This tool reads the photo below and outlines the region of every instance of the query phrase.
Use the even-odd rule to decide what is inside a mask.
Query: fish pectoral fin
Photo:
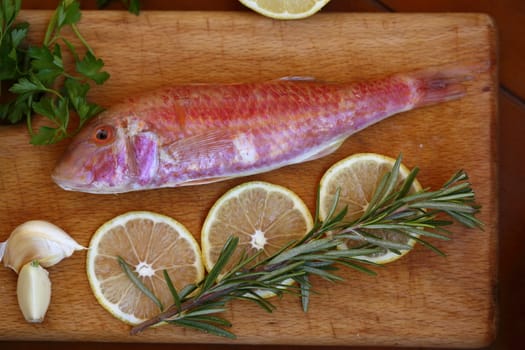
[[[213,130],[201,134],[184,137],[168,145],[165,148],[168,154],[179,159],[182,154],[195,155],[200,153],[209,154],[215,153],[221,151],[225,151],[230,147],[232,147],[231,135],[224,130],[219,129]]]

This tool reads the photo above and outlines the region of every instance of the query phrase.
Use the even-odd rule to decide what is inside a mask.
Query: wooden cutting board
[[[309,313],[302,313],[299,300],[289,295],[276,301],[277,310],[270,314],[247,302],[232,302],[226,314],[239,338],[233,341],[178,328],[160,327],[136,336],[128,335],[129,327],[114,318],[98,305],[89,287],[85,272],[85,252],[80,252],[49,270],[53,285],[52,302],[44,323],[35,325],[24,322],[16,301],[16,275],[10,269],[0,268],[0,293],[2,297],[0,339],[199,343],[220,343],[443,346],[480,347],[490,342],[495,335],[496,305],[497,198],[496,191],[496,108],[495,29],[489,17],[477,14],[320,14],[302,21],[274,21],[252,13],[144,12],[138,17],[122,12],[84,12],[80,29],[97,54],[103,58],[112,77],[106,84],[92,90],[91,99],[107,107],[127,96],[171,83],[260,81],[285,76],[311,76],[330,81],[348,81],[377,77],[394,72],[453,62],[485,62],[492,65],[468,84],[468,95],[461,100],[398,115],[369,128],[352,137],[335,153],[325,158],[260,175],[197,187],[159,190],[117,195],[94,195],[63,191],[51,182],[50,171],[68,142],[53,146],[36,147],[28,144],[28,135],[24,126],[0,127],[0,240],[4,240],[17,225],[29,219],[49,220],[64,228],[81,244],[88,245],[91,236],[101,224],[117,215],[130,210],[151,210],[171,216],[183,223],[199,239],[200,228],[207,212],[216,199],[229,188],[244,181],[258,179],[286,186],[301,196],[313,212],[317,184],[325,170],[333,163],[356,152],[375,152],[395,157],[402,151],[405,165],[421,167],[419,178],[424,187],[438,188],[458,169],[463,168],[469,173],[479,201],[483,207],[480,218],[486,225],[483,231],[454,227],[454,239],[449,242],[432,242],[449,255],[443,258],[420,246],[405,257],[378,270],[377,278],[342,269],[345,282],[336,285],[317,279],[312,282],[319,294],[312,297]],[[31,23],[33,41],[40,41],[51,12],[28,11],[20,16]]]

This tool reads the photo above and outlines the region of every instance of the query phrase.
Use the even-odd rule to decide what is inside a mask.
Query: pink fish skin
[[[472,68],[448,66],[389,76],[379,79],[354,83],[328,83],[305,78],[290,78],[258,83],[177,85],[132,98],[107,110],[90,121],[72,141],[53,172],[52,178],[61,187],[67,190],[95,193],[119,193],[140,190],[201,184],[269,171],[288,165],[316,159],[334,151],[352,134],[397,113],[428,105],[460,98],[465,92],[463,81],[471,79]]]

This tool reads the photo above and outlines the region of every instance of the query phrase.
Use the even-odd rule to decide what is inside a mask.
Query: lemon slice
[[[238,246],[225,270],[226,271],[239,261],[240,256],[243,251],[250,257],[259,252],[261,253],[254,259],[253,264],[274,254],[290,242],[304,236],[313,226],[312,216],[303,201],[292,191],[284,187],[264,182],[253,181],[245,183],[233,188],[218,199],[209,212],[202,229],[201,242],[204,265],[208,271],[212,269],[216,262],[222,248],[229,237],[234,236],[239,238]],[[260,290],[259,295],[266,297],[274,295]],[[286,284],[293,282],[288,280]]]
[[[255,11],[265,16],[277,19],[299,19],[309,17],[317,12],[331,0],[239,0],[242,4]]]
[[[204,273],[199,246],[189,231],[180,223],[169,217],[151,212],[137,211],[124,214],[116,217],[102,225],[92,237],[87,256],[87,272],[89,283],[98,302],[115,317],[129,324],[137,324],[160,313],[159,307],[139,290],[124,273],[118,262],[117,257],[121,257],[135,270],[142,281],[158,298],[166,308],[173,303],[173,298],[163,276],[163,270],[167,271],[176,289],[180,290],[188,284],[196,283],[203,278]]]
[[[336,208],[337,213],[346,206],[348,210],[345,220],[354,221],[363,215],[378,185],[385,173],[391,170],[395,162],[394,158],[372,153],[359,153],[346,158],[340,161],[327,170],[320,182],[319,215],[322,220],[326,218],[334,200],[337,189],[340,188],[340,198]],[[384,264],[398,259],[410,250],[403,250],[398,254],[385,249],[384,251],[370,255],[358,257],[379,264]],[[413,246],[415,241],[405,235],[385,230],[374,230],[374,234],[392,241]],[[409,175],[410,171],[402,163],[399,170],[399,183]],[[414,193],[421,190],[421,185],[415,179],[409,193]],[[364,241],[348,241],[346,247],[362,245]]]

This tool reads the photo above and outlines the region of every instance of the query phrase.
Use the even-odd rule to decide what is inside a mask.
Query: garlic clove
[[[51,283],[47,271],[35,260],[28,263],[23,266],[18,277],[17,290],[17,295],[19,306],[26,321],[33,323],[39,323],[43,321],[50,303],[51,295]]]
[[[3,258],[4,265],[11,268],[18,273],[21,267],[30,261],[37,260],[42,266],[47,267],[52,266],[59,262],[63,259],[72,255],[75,250],[87,249],[80,245],[63,230],[54,224],[41,220],[32,220],[24,223],[15,228],[9,237],[6,242],[2,243],[3,249],[0,246],[0,262]],[[2,258],[2,250],[4,250]]]

